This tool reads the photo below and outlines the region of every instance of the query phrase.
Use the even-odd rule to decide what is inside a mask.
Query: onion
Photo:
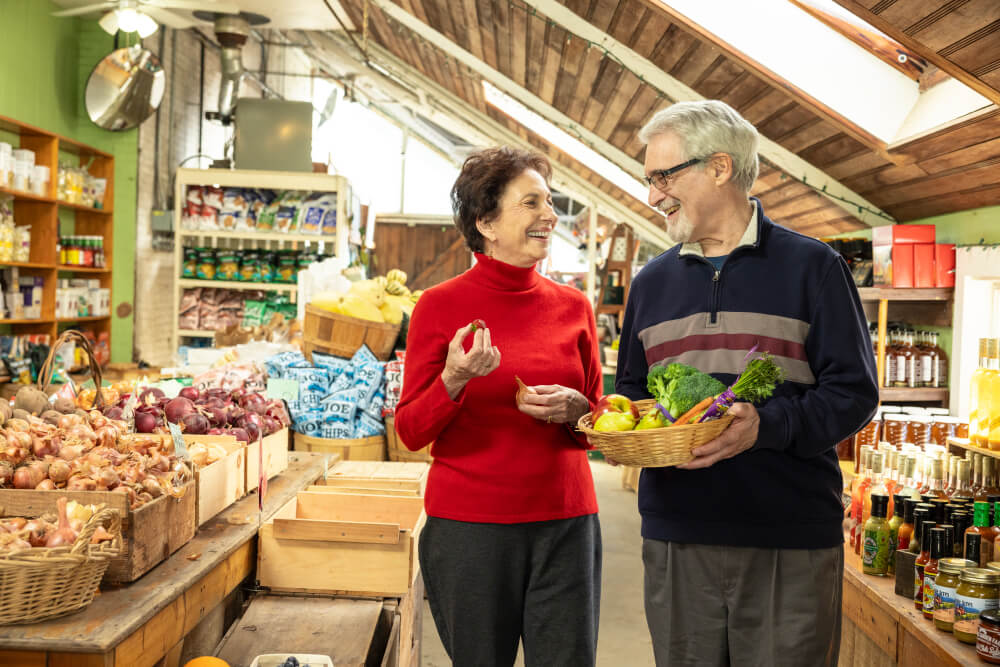
[[[95,433],[97,445],[101,447],[114,447],[118,439],[118,431],[114,427],[106,425],[97,429]]]
[[[12,481],[14,473],[13,465],[6,461],[0,461],[0,487],[5,487]]]
[[[105,409],[104,414],[108,419],[119,420],[123,418],[123,414],[124,412],[122,407],[115,405],[117,406],[112,406]]]
[[[135,417],[135,427],[137,432],[142,433],[152,433],[158,423],[156,417],[148,412],[136,412]]]
[[[70,414],[63,414],[58,421],[57,426],[62,429],[69,429],[84,422],[78,414],[72,413]]]
[[[72,528],[69,522],[66,509],[67,503],[66,497],[60,497],[57,501],[58,512],[59,516],[59,523],[57,529],[49,535],[45,543],[45,547],[56,547],[70,545],[76,540],[77,534]]]
[[[283,427],[279,421],[266,415],[262,417],[262,428],[264,435],[269,435],[278,431]]]
[[[44,474],[40,473],[39,469],[29,465],[22,466],[14,470],[12,478],[14,487],[18,489],[34,489],[44,478]]]
[[[204,434],[210,427],[209,420],[202,414],[195,412],[183,416],[180,421],[183,427],[185,432],[197,435]]]
[[[51,479],[47,478],[41,481],[35,488],[35,490],[55,490],[55,484]]]
[[[150,387],[143,390],[139,395],[139,402],[144,404],[151,405],[159,401],[160,399],[165,398],[165,394],[160,388]]]
[[[84,491],[93,491],[97,489],[97,485],[96,481],[78,474],[71,477],[67,483],[66,490],[71,491],[75,490]]]
[[[83,447],[80,445],[67,445],[60,448],[58,456],[65,461],[72,461],[83,455]]]
[[[236,438],[236,440],[241,442],[248,443],[250,440],[249,435],[246,429],[241,427],[234,427],[227,430],[226,433]]]
[[[71,466],[64,460],[56,460],[50,464],[48,472],[49,479],[50,479],[57,484],[61,484],[67,481],[72,471]]]
[[[193,402],[186,398],[178,397],[169,401],[164,408],[164,412],[167,420],[173,423],[178,423],[187,415],[195,413],[195,407]]]
[[[222,435],[226,433],[225,429],[218,427],[213,427],[208,430],[206,434],[209,435]]]
[[[228,418],[227,411],[222,408],[205,408],[202,412],[208,419],[212,426],[222,426],[227,424]]]
[[[57,455],[59,451],[59,446],[53,442],[53,438],[33,436],[32,447],[32,451],[36,457],[42,458],[48,455]]]
[[[188,386],[181,389],[178,395],[192,401],[197,401],[201,397],[201,393],[197,388],[192,386]]]
[[[25,524],[23,530],[28,531],[28,541],[32,547],[37,547],[44,546],[46,542],[46,535],[49,525],[43,519],[34,519]]]
[[[98,488],[102,490],[107,489],[113,489],[121,483],[118,475],[112,467],[104,467],[96,474],[96,480]]]
[[[7,431],[26,432],[30,431],[30,426],[28,422],[24,420],[15,418],[7,419],[4,425]]]
[[[222,399],[215,397],[207,397],[199,401],[199,403],[203,408],[216,409],[224,409],[227,404]]]
[[[146,492],[154,498],[163,495],[163,490],[160,484],[155,479],[147,478],[141,483]]]
[[[279,400],[275,400],[270,402],[266,411],[265,415],[277,420],[281,425],[283,427],[290,426],[291,421],[283,401]]]

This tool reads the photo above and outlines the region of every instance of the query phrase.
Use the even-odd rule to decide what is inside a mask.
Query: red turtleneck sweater
[[[474,268],[423,293],[415,309],[409,327],[402,397],[396,411],[395,426],[406,445],[415,451],[433,441],[433,461],[426,491],[426,511],[429,516],[469,522],[512,523],[562,519],[598,512],[595,492],[585,450],[586,440],[562,424],[547,424],[517,410],[515,374],[529,385],[557,384],[581,391],[593,407],[600,395],[601,376],[593,311],[582,292],[557,284],[531,269],[512,266],[477,253]],[[501,365],[489,375],[471,379],[453,402],[448,395],[441,378],[449,343],[457,331],[478,317],[484,320],[501,355]],[[473,338],[466,338],[467,351]]]

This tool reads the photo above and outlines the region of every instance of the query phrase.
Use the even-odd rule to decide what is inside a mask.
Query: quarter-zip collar
[[[751,196],[752,211],[746,227],[737,246],[729,253],[731,254],[738,249],[746,247],[758,247],[763,223],[762,209],[757,198]],[[700,242],[683,243],[679,252],[679,256],[695,256],[704,258],[705,256]]]
[[[472,269],[477,281],[490,288],[505,291],[516,292],[529,290],[536,285],[541,278],[540,274],[536,271],[537,264],[527,267],[514,266],[487,256],[481,253],[475,252],[476,263]]]

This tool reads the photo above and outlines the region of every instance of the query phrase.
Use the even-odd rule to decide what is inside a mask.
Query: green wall
[[[92,20],[53,17],[50,13],[59,9],[49,0],[0,0],[0,24],[3,28],[3,36],[0,40],[0,114],[73,139],[115,155],[113,292],[112,313],[112,360],[118,362],[131,361],[133,344],[133,317],[119,318],[115,311],[119,303],[133,304],[136,210],[137,131],[108,132],[92,124],[86,114],[83,103],[83,90],[90,72],[98,61],[114,49],[114,40]]]

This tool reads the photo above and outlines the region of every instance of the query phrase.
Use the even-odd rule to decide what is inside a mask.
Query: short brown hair
[[[525,151],[506,146],[481,150],[472,154],[465,160],[462,169],[451,190],[451,199],[455,225],[464,236],[468,247],[475,252],[484,252],[484,239],[476,225],[477,219],[490,220],[496,215],[500,200],[509,182],[528,169],[536,170],[548,183],[551,173],[551,167],[547,158],[540,153]]]

